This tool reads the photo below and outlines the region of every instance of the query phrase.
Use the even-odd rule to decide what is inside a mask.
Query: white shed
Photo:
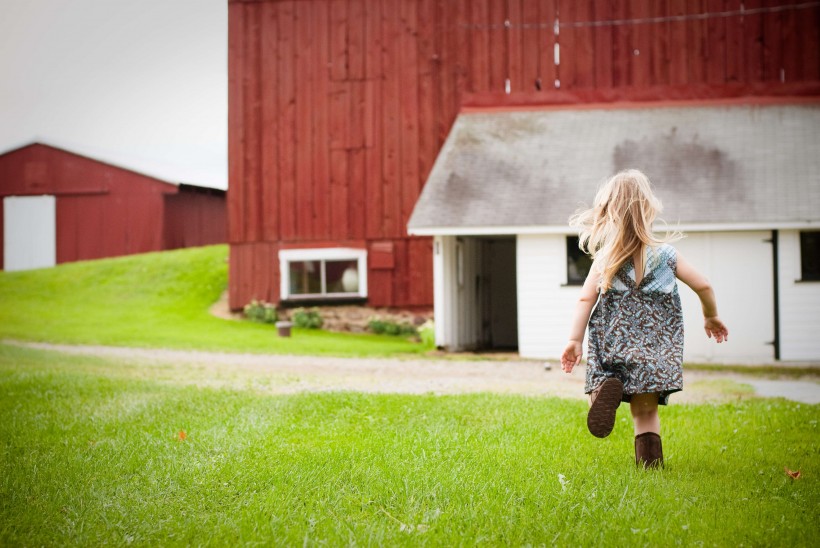
[[[699,301],[689,289],[681,286],[686,333],[684,356],[688,362],[770,362],[776,360],[820,360],[820,98],[782,103],[758,99],[742,102],[586,106],[582,109],[543,108],[536,110],[466,112],[459,115],[429,177],[408,224],[409,234],[434,236],[434,299],[437,345],[453,350],[485,348],[517,349],[523,357],[557,358],[565,345],[570,321],[588,260],[577,251],[577,239],[566,222],[572,212],[591,203],[598,184],[620,169],[637,168],[647,173],[666,208],[662,216],[670,226],[685,231],[687,238],[675,244],[681,253],[710,278],[716,290],[720,314],[731,330],[728,344],[714,345],[703,334]]]

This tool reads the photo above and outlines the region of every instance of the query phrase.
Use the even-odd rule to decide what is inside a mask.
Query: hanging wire
[[[520,29],[546,29],[595,27],[622,26],[696,20],[705,20],[719,18],[723,18],[808,9],[820,6],[820,1],[747,9],[742,4],[740,9],[736,10],[690,14],[628,19],[617,19],[594,21],[561,22],[557,19],[552,23],[523,23],[517,24],[507,20],[499,24],[461,24],[462,28],[477,30],[509,29],[513,28]]]

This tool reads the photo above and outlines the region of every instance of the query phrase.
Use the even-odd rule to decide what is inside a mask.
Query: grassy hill
[[[364,355],[381,356],[423,352],[423,346],[397,337],[346,334],[295,329],[291,339],[278,338],[272,325],[230,321],[214,317],[207,311],[227,287],[227,246],[221,245],[66,264],[51,268],[20,272],[0,272],[0,338],[80,344],[91,344],[299,354]]]

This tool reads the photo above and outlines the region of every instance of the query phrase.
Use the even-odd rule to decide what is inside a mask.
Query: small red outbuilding
[[[0,155],[0,196],[3,202],[0,212],[0,266],[5,270],[19,270],[75,261],[226,242],[226,217],[224,190],[174,184],[41,143],[34,143]]]

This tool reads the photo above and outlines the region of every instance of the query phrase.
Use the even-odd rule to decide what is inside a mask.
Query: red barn
[[[229,0],[229,155],[228,240],[230,244],[230,305],[237,309],[253,298],[269,300],[365,300],[373,306],[428,307],[433,303],[433,255],[431,238],[407,236],[407,221],[453,123],[462,110],[566,105],[575,108],[589,104],[690,100],[742,100],[747,97],[817,95],[820,78],[820,8],[819,4],[755,0],[685,0],[596,2],[588,0]]]
[[[0,197],[3,201],[0,223],[2,249],[0,266],[9,270],[46,266],[60,263],[224,242],[226,238],[225,192],[221,190],[173,184],[47,145],[35,143],[0,155]]]

